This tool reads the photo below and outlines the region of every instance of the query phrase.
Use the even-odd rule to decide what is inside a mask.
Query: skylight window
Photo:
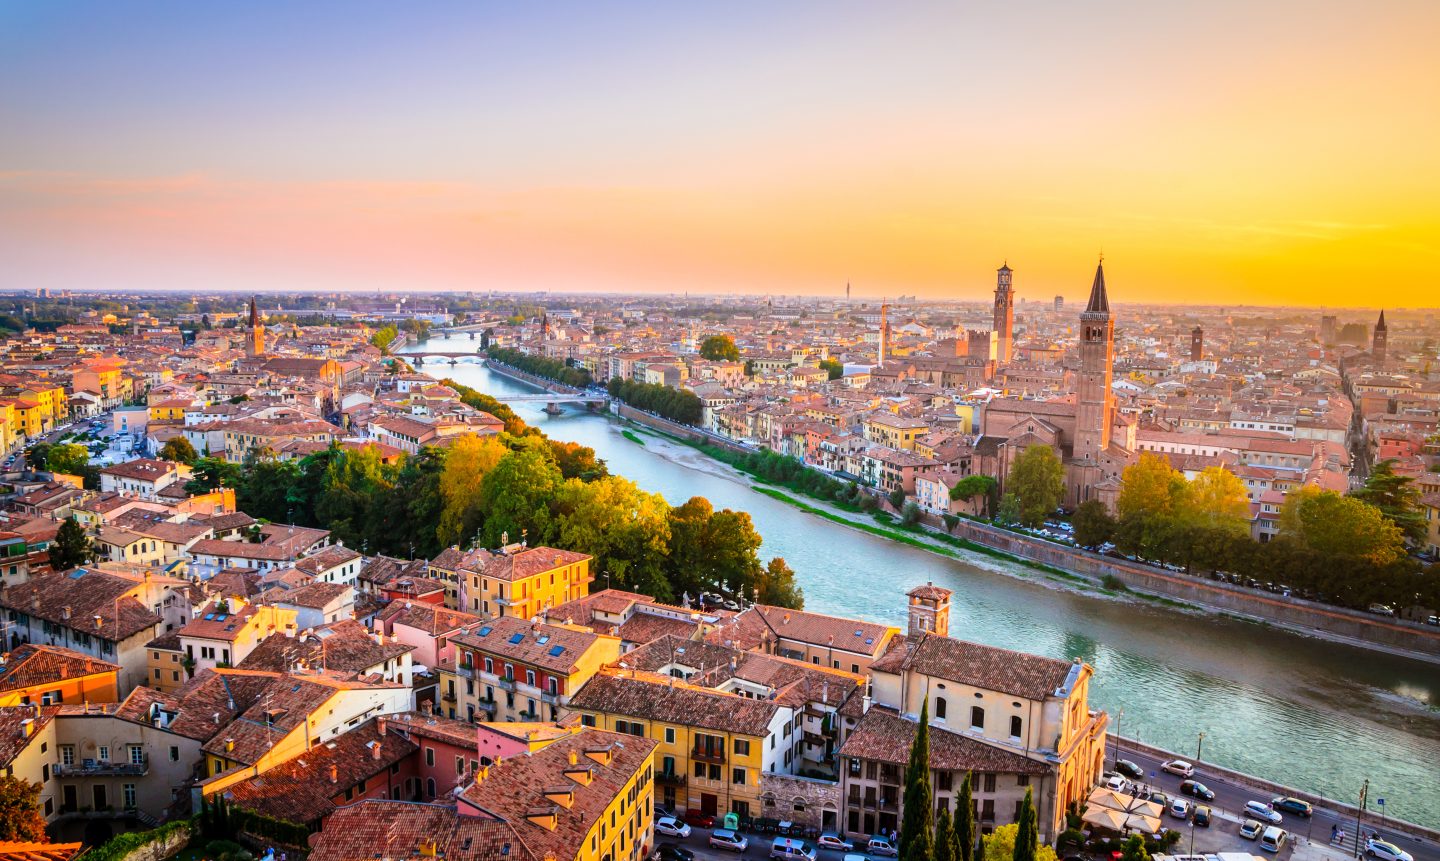
[[[545,645],[550,639],[548,635],[542,635],[538,640],[538,644]]]
[[[557,645],[551,648],[548,652],[549,655],[553,657],[557,657],[561,655],[566,649],[562,646]]]
[[[478,634],[479,636],[484,637],[489,635],[493,629],[489,626],[484,626],[479,629]]]
[[[516,633],[509,638],[509,643],[514,644],[518,644],[523,641],[524,637],[523,633]]]

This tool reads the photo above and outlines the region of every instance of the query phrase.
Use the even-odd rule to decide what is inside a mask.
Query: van
[[[1286,844],[1288,836],[1286,831],[1273,825],[1266,828],[1259,841],[1261,849],[1274,853],[1280,852]]]
[[[813,846],[800,839],[785,837],[776,837],[772,842],[769,854],[769,858],[779,861],[815,861],[816,851]]]

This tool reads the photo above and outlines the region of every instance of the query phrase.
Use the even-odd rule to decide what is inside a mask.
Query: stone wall
[[[760,778],[761,809],[753,813],[754,816],[779,820],[787,820],[801,826],[820,830],[827,827],[836,828],[840,821],[840,788],[838,783],[808,778],[765,772]],[[825,811],[832,813],[829,824],[825,822]],[[803,810],[795,810],[797,801],[803,806]]]

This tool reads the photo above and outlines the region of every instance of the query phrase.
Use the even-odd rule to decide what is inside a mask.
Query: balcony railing
[[[546,691],[541,693],[540,697],[542,702],[551,705],[559,705],[559,694]]]
[[[505,690],[514,692],[515,688],[515,681],[513,678],[501,677],[497,681],[498,686]]]
[[[655,773],[654,778],[658,783],[679,786],[684,786],[687,781],[687,775],[675,772],[662,771]]]
[[[463,665],[463,664],[456,667],[456,672],[458,676],[467,679],[473,679],[475,675],[474,667],[470,665]]]
[[[145,776],[148,772],[148,756],[144,756],[139,763],[127,762],[114,762],[94,760],[83,760],[67,765],[62,763],[55,765],[54,772],[57,777],[131,776]]]
[[[691,758],[697,760],[705,762],[722,763],[726,760],[725,752],[723,748],[716,748],[698,747],[691,750]]]
[[[540,715],[536,712],[526,710],[528,711],[521,711],[518,715],[522,722],[535,722],[540,719]]]

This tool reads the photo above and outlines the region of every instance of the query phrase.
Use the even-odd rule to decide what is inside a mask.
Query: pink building
[[[454,648],[449,639],[464,627],[481,621],[480,617],[428,603],[411,601],[397,601],[375,616],[374,630],[394,637],[400,642],[415,647],[412,657],[414,662],[433,670],[442,662],[454,660]]]
[[[482,762],[477,749],[474,725],[436,715],[411,712],[386,716],[376,719],[386,724],[386,731],[405,737],[418,746],[413,758],[418,788],[416,800],[428,801],[450,797],[453,792],[467,784]]]

